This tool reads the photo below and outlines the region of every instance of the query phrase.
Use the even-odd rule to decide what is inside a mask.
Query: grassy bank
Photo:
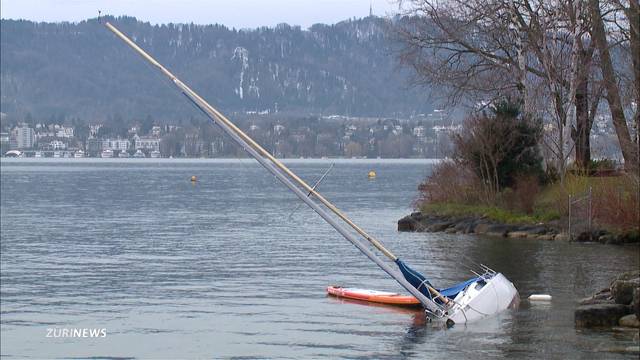
[[[559,219],[560,215],[556,212],[552,210],[538,212],[531,214],[526,214],[516,211],[506,209],[496,206],[459,204],[449,203],[433,203],[431,204],[423,204],[420,208],[422,213],[446,216],[467,217],[465,216],[482,217],[498,222],[508,224],[533,224],[546,223],[553,220]]]
[[[627,175],[603,177],[590,177],[571,174],[566,177],[563,183],[556,182],[539,187],[522,189],[505,189],[489,201],[478,201],[477,197],[463,194],[477,192],[477,187],[454,184],[449,189],[438,187],[438,196],[425,196],[418,203],[419,210],[426,214],[463,217],[483,217],[503,224],[547,224],[552,223],[556,225],[566,222],[569,212],[569,198],[575,202],[571,209],[575,221],[587,221],[590,206],[593,227],[617,233],[637,232],[639,207],[638,182],[637,178]],[[446,196],[452,193],[456,196]],[[438,182],[442,186],[444,182]]]

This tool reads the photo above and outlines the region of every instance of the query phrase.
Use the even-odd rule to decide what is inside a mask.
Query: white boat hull
[[[493,316],[507,309],[517,307],[519,303],[519,295],[515,287],[502,273],[497,273],[490,278],[485,280],[484,286],[481,281],[474,283],[468,286],[465,290],[458,294],[454,300],[455,304],[448,312],[447,319],[452,321],[456,324],[462,324],[469,323]]]

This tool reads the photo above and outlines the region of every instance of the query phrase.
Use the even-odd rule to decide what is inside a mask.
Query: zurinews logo
[[[96,328],[47,328],[47,332],[46,337],[51,338],[96,338],[101,337],[103,338],[107,336],[107,333],[105,328],[100,329]]]

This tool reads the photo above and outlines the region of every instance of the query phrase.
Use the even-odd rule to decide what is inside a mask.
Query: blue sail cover
[[[452,299],[459,293],[464,290],[467,286],[482,279],[481,277],[477,277],[470,279],[452,286],[448,288],[442,289],[438,289],[438,290],[442,295]]]
[[[480,277],[473,278],[444,289],[437,289],[421,274],[411,268],[399,259],[396,259],[396,263],[406,280],[428,298],[434,300],[432,295],[429,291],[427,285],[438,290],[442,295],[452,299],[460,292],[464,290],[469,285],[481,279]]]
[[[396,263],[406,280],[413,286],[429,299],[432,299],[432,296],[428,289],[426,285],[433,287],[430,282],[426,280],[424,276],[418,272],[412,269],[401,260],[396,258]]]

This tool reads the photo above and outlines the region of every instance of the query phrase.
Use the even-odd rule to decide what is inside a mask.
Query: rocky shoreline
[[[640,239],[637,235],[630,234],[613,234],[605,230],[599,229],[588,232],[583,232],[571,239],[568,234],[552,224],[526,225],[502,224],[480,216],[469,216],[465,217],[424,214],[420,212],[415,212],[398,220],[398,231],[411,232],[440,232],[462,234],[482,234],[492,236],[516,238],[529,238],[543,240],[590,242],[599,242],[605,244],[621,244],[638,243]]]
[[[579,306],[575,311],[575,326],[581,328],[604,327],[618,327],[640,328],[640,270],[623,273],[614,279],[609,286],[590,297],[582,300]]]

